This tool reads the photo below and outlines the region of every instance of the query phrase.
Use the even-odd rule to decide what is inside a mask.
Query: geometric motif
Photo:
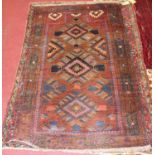
[[[67,87],[66,89],[66,85],[64,85],[64,84],[54,80],[54,79],[51,78],[49,79],[45,82],[43,87],[42,98],[46,100],[47,101],[51,101],[51,99],[52,99],[56,96],[66,91]]]
[[[91,27],[80,21],[76,22],[76,23],[77,24],[71,23],[66,26],[62,27],[59,31],[63,32],[60,37],[62,40],[66,41],[70,44],[74,46],[75,45],[81,45],[81,43],[85,43],[84,42],[92,40],[96,35],[97,31],[97,30],[92,29]]]
[[[118,39],[116,41],[115,39],[116,51],[118,55],[118,56],[123,57],[125,54],[124,41],[125,40]]]
[[[101,39],[93,45],[93,48],[100,54],[106,58],[107,56],[107,45],[105,44],[107,44],[104,39]]]
[[[50,13],[48,16],[49,18],[55,21],[62,17],[62,13]]]
[[[43,26],[41,25],[35,25],[34,32],[36,37],[42,36],[41,35]]]
[[[103,64],[97,64],[99,65],[95,65],[94,68],[95,69],[98,71],[104,71],[105,67]]]
[[[76,78],[79,77],[81,78],[80,82],[87,80],[87,79],[91,79],[96,73],[96,71],[101,72],[105,70],[105,66],[102,64],[97,64],[97,62],[95,61],[93,56],[89,53],[84,52],[78,45],[74,45],[73,50],[69,53],[67,54],[61,59],[59,64],[56,64],[51,67],[51,72],[58,72],[63,76],[61,76],[63,80],[68,80],[66,81],[71,82],[76,81]]]
[[[98,80],[97,80],[95,84],[91,85],[89,85],[88,89],[93,95],[93,93],[97,95],[98,96],[99,96],[104,99],[105,102],[108,103],[109,103],[109,100],[111,100],[111,93],[112,93],[110,81],[111,80],[105,79],[100,80],[102,79]],[[110,104],[112,103],[111,101]]]
[[[44,89],[42,93],[42,102],[47,104],[45,106],[47,110],[52,112],[48,118],[48,122],[57,122],[57,126],[55,126],[55,123],[52,123],[52,129],[55,130],[63,129],[63,131],[82,131],[80,130],[91,131],[104,130],[108,128],[115,128],[116,123],[107,123],[110,118],[111,122],[115,121],[115,114],[114,116],[115,107],[111,112],[111,114],[104,115],[107,113],[107,109],[113,106],[112,94],[111,81],[108,79],[104,78],[102,74],[107,70],[104,60],[108,58],[107,44],[103,36],[101,37],[97,28],[93,28],[79,21],[76,21],[63,27],[58,30],[56,30],[54,34],[57,38],[52,38],[52,40],[49,44],[48,59],[48,67],[50,71],[51,75],[47,75],[48,78],[45,81],[44,85]],[[91,121],[92,117],[96,118],[92,121],[94,127],[86,126],[85,122]],[[94,102],[94,100],[91,100],[90,96],[99,98]],[[102,78],[96,80],[96,77],[100,75]],[[63,119],[64,123],[59,122],[59,119]],[[100,13],[93,16],[100,16]],[[60,118],[55,118],[55,114],[56,115]],[[98,118],[101,114],[102,118]],[[62,96],[59,100],[59,96]]]
[[[91,66],[87,63],[81,59],[79,58],[74,58],[76,59],[72,59],[67,65],[66,64],[64,68],[66,72],[74,76],[80,76],[84,74],[90,70],[91,68]]]
[[[81,15],[81,13],[71,13],[71,16],[76,17],[82,16]]]
[[[124,75],[121,75],[121,82],[123,91],[125,91],[129,93],[132,91],[133,91],[133,87],[130,75],[126,74],[122,74]]]
[[[47,57],[50,58],[54,56],[55,54],[61,50],[62,50],[62,47],[55,42],[51,41],[49,43],[49,49]]]
[[[53,65],[51,68],[51,72],[57,72],[61,70],[61,68],[57,65]]]
[[[96,104],[87,97],[86,95],[82,94],[77,94],[73,92],[72,93],[68,95],[59,102],[57,108],[56,112],[66,121],[72,125],[81,125],[89,120],[96,112]]]
[[[77,25],[73,25],[73,27],[69,28],[66,32],[66,33],[75,39],[76,39],[87,33],[87,30],[86,30],[78,25],[76,24]]]
[[[48,44],[48,51],[47,58],[49,62],[54,61],[57,57],[59,55],[63,53],[64,51],[64,45],[59,41],[55,39],[52,39]]]
[[[74,100],[62,108],[62,109],[72,115],[73,117],[78,118],[86,113],[90,111],[90,108],[82,103],[82,102],[76,99]]]
[[[127,118],[126,117],[127,121],[128,131],[127,132],[131,135],[137,135],[139,133],[139,129],[137,117],[137,113],[131,113],[133,114],[129,114],[126,116]]]
[[[98,18],[105,12],[103,10],[97,10],[93,11],[91,11],[90,10],[89,15],[94,18]]]
[[[109,57],[108,50],[106,49],[108,49],[106,40],[104,40],[106,39],[100,36],[98,36],[93,39],[94,40],[89,41],[89,46],[91,47],[87,49],[89,53],[90,52],[96,55],[98,55],[99,58],[103,60],[105,60],[109,59]]]
[[[59,71],[61,67],[61,72],[59,72],[59,75],[61,75],[61,78],[66,81],[68,82],[72,82],[77,80],[78,77],[80,77],[80,81],[83,82],[87,80],[92,78],[96,73],[96,71],[105,71],[100,66],[100,70],[98,65],[96,67],[97,63],[94,58],[91,54],[92,53],[87,53],[85,52],[81,49],[77,51],[74,51],[75,48],[73,47],[74,48],[73,51],[66,53],[66,55],[60,60],[59,64],[56,64],[52,66],[52,68],[58,71]],[[94,69],[93,67],[94,65]]]

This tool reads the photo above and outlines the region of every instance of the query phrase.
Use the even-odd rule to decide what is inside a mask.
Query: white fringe
[[[124,5],[135,4],[136,2],[136,0],[94,0],[92,1],[73,1],[67,2],[69,1],[63,2],[55,2],[57,1],[51,2],[34,2],[30,3],[33,4],[31,5],[35,7],[40,6],[45,6],[43,7],[50,6],[57,6],[68,5],[72,5],[87,4],[91,4],[104,3],[108,3],[119,4]]]
[[[113,148],[101,149],[103,148],[95,149],[50,149],[46,148],[44,149],[37,146],[31,143],[26,141],[22,141],[14,139],[15,140],[11,140],[7,143],[16,142],[27,145],[28,146],[33,147],[31,148],[22,147],[17,148],[13,147],[3,147],[3,149],[8,150],[8,149],[19,150],[26,150],[35,151],[52,152],[60,152],[77,153],[83,154],[87,153],[91,153],[99,155],[101,155],[105,154],[110,155],[112,153],[116,153],[114,154],[120,153],[125,154],[132,153],[139,154],[137,153],[144,155],[148,155],[150,154],[145,152],[151,152],[151,146],[149,145],[143,146],[131,147],[117,148]]]

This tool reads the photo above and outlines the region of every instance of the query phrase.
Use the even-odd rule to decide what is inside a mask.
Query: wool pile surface
[[[151,139],[150,96],[149,83],[146,73],[146,69],[143,61],[142,52],[142,48],[138,30],[134,8],[131,4],[125,5],[118,3],[80,4],[57,4],[43,3],[45,4],[36,3],[31,5],[29,15],[23,50],[18,70],[14,89],[8,105],[8,112],[4,123],[3,134],[3,143],[4,147],[43,149],[49,150],[56,149],[60,150],[63,149],[86,150],[101,149],[106,152],[123,151],[126,149],[130,152],[147,151],[150,149]]]
[[[136,9],[137,21],[139,28],[142,42],[143,48],[144,61],[146,65],[147,68],[151,69],[152,67],[152,0],[137,0],[136,4],[135,5]]]

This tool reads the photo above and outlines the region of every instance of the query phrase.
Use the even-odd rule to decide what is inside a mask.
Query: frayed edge
[[[11,150],[9,149],[16,150],[23,150],[27,151],[27,150],[31,151],[35,151],[52,152],[63,152],[74,153],[78,153],[82,154],[87,153],[101,155],[105,154],[110,155],[112,153],[116,154],[121,153],[127,155],[131,153],[135,154],[139,153],[143,155],[147,155],[151,154],[151,145],[142,146],[132,147],[113,148],[101,149],[103,148],[95,149],[50,149],[46,148],[44,149],[37,146],[31,143],[26,141],[15,140],[11,140],[7,143],[15,142],[22,143],[20,144],[24,144],[28,147],[21,147],[17,148],[13,147],[8,147],[4,146],[3,149],[4,150]]]
[[[73,1],[67,2],[69,1],[59,2],[55,1],[51,2],[34,2],[30,3],[33,4],[31,5],[35,7],[42,6],[46,7],[47,6],[56,6],[69,5],[73,5],[88,4],[95,4],[100,3],[107,4],[105,3],[110,4],[119,4],[124,5],[135,4],[136,2],[136,0],[94,0],[92,1]]]

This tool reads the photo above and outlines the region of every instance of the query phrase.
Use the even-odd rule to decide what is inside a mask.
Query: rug
[[[33,3],[30,8],[24,44],[21,59],[17,73],[15,84],[8,106],[7,113],[3,128],[3,146],[6,148],[16,148],[40,150],[62,150],[88,152],[97,150],[101,152],[148,152],[151,148],[151,98],[148,79],[145,66],[143,61],[142,48],[136,18],[135,11],[133,5],[127,1],[117,0],[94,2],[52,3]]]

